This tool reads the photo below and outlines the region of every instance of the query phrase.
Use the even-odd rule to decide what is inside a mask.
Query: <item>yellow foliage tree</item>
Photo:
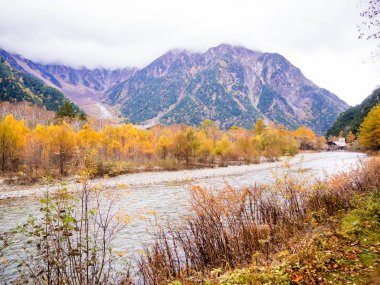
[[[378,150],[380,149],[380,104],[374,106],[363,121],[360,127],[359,132],[359,141],[362,146],[367,149]]]
[[[223,135],[222,139],[217,141],[215,145],[214,152],[215,155],[220,157],[222,161],[225,161],[227,158],[230,152],[231,146],[231,144],[229,140],[227,134]]]
[[[258,135],[262,134],[265,129],[265,125],[263,120],[264,119],[260,118],[256,121],[256,123],[254,128],[256,135]]]
[[[77,138],[76,142],[78,150],[82,157],[83,163],[86,167],[92,167],[94,162],[98,157],[99,152],[101,148],[102,134],[92,129],[90,125],[86,123],[82,127],[77,134]]]
[[[266,126],[261,118],[255,124],[254,131],[236,127],[226,131],[218,129],[215,123],[209,120],[204,121],[199,128],[178,125],[167,127],[157,126],[151,129],[139,129],[131,124],[125,124],[117,126],[108,125],[98,130],[93,129],[94,124],[90,122],[81,126],[70,124],[51,125],[47,126],[38,125],[31,131],[25,126],[23,121],[17,121],[11,116],[7,116],[0,123],[0,161],[2,170],[17,169],[21,166],[36,175],[56,174],[65,175],[68,170],[68,165],[91,167],[95,175],[110,173],[115,174],[127,171],[134,167],[151,167],[155,164],[166,169],[174,169],[182,164],[196,163],[208,164],[212,165],[216,162],[220,164],[242,162],[260,162],[260,157],[264,156],[269,160],[277,160],[280,155],[293,155],[298,151],[297,144],[303,149],[322,145],[322,139],[315,139],[315,134],[308,128],[302,127],[295,131],[289,131],[282,125],[277,126],[273,123]]]
[[[210,135],[210,133],[200,132],[197,133],[197,138],[199,141],[199,147],[197,151],[197,156],[199,161],[202,162],[206,163],[208,162],[213,163],[214,161],[214,152],[213,154],[214,146],[214,142],[213,135]]]
[[[355,141],[356,137],[355,136],[352,132],[353,131],[349,131],[349,133],[348,133],[346,138],[347,142],[347,143],[351,144]]]
[[[171,130],[169,129],[167,129],[163,131],[159,137],[158,141],[155,147],[155,154],[161,159],[165,159],[168,157],[171,146],[171,145],[173,138],[173,134]]]
[[[12,115],[7,115],[4,119],[0,124],[0,156],[1,170],[4,171],[12,167],[16,167],[16,166],[21,158],[25,147],[26,141],[26,135],[30,130],[24,125],[24,121],[16,121]]]
[[[41,175],[45,175],[49,167],[49,155],[47,152],[47,146],[48,142],[47,131],[46,132],[47,127],[41,125],[37,125],[33,131],[28,134],[26,139],[27,141],[25,152],[25,162],[29,169],[32,174]],[[40,171],[43,173],[38,173]]]
[[[315,135],[313,131],[311,129],[304,126],[302,126],[293,132],[293,136],[295,137],[299,144],[299,148],[303,150],[313,149],[315,145],[314,146]]]
[[[235,143],[235,149],[236,153],[240,160],[243,160],[248,163],[252,162],[257,163],[258,163],[260,159],[260,155],[258,150],[257,147],[255,138],[251,136],[245,135],[241,135],[243,136],[239,136]]]
[[[188,163],[194,158],[196,154],[200,144],[198,138],[195,136],[194,131],[191,127],[187,127],[186,129],[178,131],[175,135],[173,139],[173,142],[171,151],[173,155],[178,161],[182,161],[184,160],[186,164],[190,164]]]
[[[47,135],[47,148],[52,164],[58,166],[60,176],[66,175],[66,166],[75,155],[76,143],[76,134],[70,126],[65,123],[59,125],[51,125],[46,129]]]

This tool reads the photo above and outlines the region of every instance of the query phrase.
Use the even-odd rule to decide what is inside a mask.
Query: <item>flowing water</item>
[[[119,190],[122,194],[114,206],[135,217],[143,213],[147,219],[136,218],[120,233],[114,243],[116,250],[126,250],[132,255],[152,240],[152,235],[146,230],[153,229],[152,225],[153,216],[144,214],[148,212],[156,212],[155,218],[160,222],[173,222],[186,212],[189,202],[189,185],[199,185],[210,188],[216,191],[222,188],[227,183],[234,187],[242,187],[255,184],[270,183],[274,180],[274,172],[280,171],[282,163],[266,163],[255,165],[247,165],[208,169],[204,169],[170,172],[157,172],[126,175],[108,179],[94,180],[92,184],[100,183],[107,187]],[[298,155],[290,160],[290,164],[294,172],[301,170],[302,175],[306,175],[312,179],[318,178],[322,179],[342,171],[347,171],[361,159],[365,158],[366,154],[347,152],[324,152],[320,153],[309,153]],[[29,214],[38,215],[40,206],[37,196],[0,200],[0,233],[13,228],[27,219]],[[118,184],[125,185],[118,188]]]

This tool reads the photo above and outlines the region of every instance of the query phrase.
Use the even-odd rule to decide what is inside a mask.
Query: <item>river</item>
[[[168,172],[152,172],[118,176],[114,178],[93,180],[91,184],[101,184],[111,189],[117,187],[122,194],[114,206],[135,217],[138,213],[154,211],[159,222],[173,221],[185,213],[189,203],[189,185],[199,185],[217,190],[222,188],[227,183],[234,187],[242,187],[252,185],[256,183],[271,183],[274,179],[274,171],[280,171],[283,162],[215,168]],[[307,153],[295,156],[289,161],[293,170],[301,168],[302,175],[307,175],[311,179],[318,178],[322,179],[334,174],[348,170],[360,160],[366,158],[365,154],[349,152],[322,152],[320,153]],[[0,200],[0,233],[10,229],[25,221],[29,214],[38,214],[40,207],[37,194],[42,192],[34,187],[30,189],[23,189],[16,191],[9,189],[3,189],[3,195],[22,191],[22,199],[8,199]],[[147,232],[147,228],[151,228],[151,222],[153,218],[148,215],[146,219],[134,219],[118,236],[114,244],[117,250],[126,250],[132,254],[141,249],[143,244],[151,242],[151,235]],[[79,186],[74,183],[68,186],[74,188]],[[8,195],[3,197],[13,197]],[[34,194],[34,196],[27,195]]]

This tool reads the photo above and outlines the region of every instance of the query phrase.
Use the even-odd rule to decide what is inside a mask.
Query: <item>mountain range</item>
[[[90,115],[107,118],[119,117],[126,121],[147,126],[157,124],[180,124],[199,125],[204,119],[212,119],[220,128],[227,129],[234,125],[251,129],[258,117],[266,121],[284,125],[292,130],[304,124],[318,133],[325,133],[340,113],[347,109],[349,105],[327,90],[319,87],[303,75],[301,71],[280,54],[255,51],[241,47],[222,44],[203,53],[192,52],[185,50],[171,50],[155,60],[144,68],[107,69],[103,68],[90,69],[84,68],[74,68],[58,64],[41,64],[1,50],[0,54],[13,68],[30,74],[42,80],[47,84],[58,89]]]

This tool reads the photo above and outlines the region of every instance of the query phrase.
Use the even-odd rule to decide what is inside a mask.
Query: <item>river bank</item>
[[[191,214],[182,219],[182,227],[172,226],[157,238],[140,268],[140,272],[144,279],[144,284],[159,284],[161,280],[171,284],[216,284],[220,285],[243,284],[379,284],[380,272],[380,225],[379,221],[380,205],[380,178],[379,174],[380,162],[378,158],[365,161],[358,169],[334,177],[333,179],[306,186],[298,180],[282,180],[276,187],[276,195],[264,194],[257,189],[250,191],[236,192],[232,189],[227,189],[227,195],[211,195],[207,191],[193,192],[197,202],[192,204]],[[178,251],[186,264],[178,262],[166,262],[166,256],[174,256]],[[169,249],[161,241],[176,243],[175,250]],[[149,282],[154,275],[155,283]],[[258,203],[246,203],[253,200]],[[186,236],[186,239],[176,238]]]
[[[321,152],[298,155],[289,160],[288,167],[284,169],[285,162],[267,163],[217,168],[169,172],[162,172],[140,173],[90,181],[91,185],[101,184],[110,189],[119,188],[114,193],[118,195],[112,206],[115,211],[120,211],[133,218],[113,242],[114,249],[121,252],[127,252],[128,258],[131,258],[143,250],[145,245],[152,244],[155,234],[155,223],[165,224],[180,221],[182,217],[188,213],[191,197],[189,189],[191,185],[197,185],[218,191],[224,189],[227,183],[235,189],[263,184],[272,185],[275,181],[275,176],[282,177],[282,171],[290,171],[296,175],[300,174],[310,180],[318,178],[322,179],[339,173],[348,171],[357,165],[359,161],[366,158],[366,154],[347,152]],[[3,194],[15,198],[20,194],[23,199],[4,199],[0,201],[0,234],[13,229],[27,221],[29,216],[37,217],[41,216],[41,204],[38,197],[46,190],[56,191],[58,185],[47,187],[25,187],[21,189],[4,189]],[[67,187],[72,190],[80,189],[80,184],[73,182],[68,182]],[[12,278],[12,272],[7,272],[5,278]],[[109,199],[104,199],[102,206],[106,207]],[[11,255],[10,259],[18,257]]]
[[[318,152],[316,153],[302,153],[290,158],[283,158],[276,162],[267,162],[259,164],[237,165],[233,166],[173,171],[147,172],[120,175],[115,177],[107,178],[97,178],[90,181],[90,185],[101,185],[108,188],[115,188],[121,185],[124,187],[141,187],[164,183],[169,184],[185,184],[191,182],[195,183],[202,179],[232,177],[242,175],[249,173],[257,173],[264,172],[268,170],[274,170],[282,165],[284,160],[289,159],[290,165],[298,165],[302,163],[305,169],[311,168],[308,165],[316,161],[323,166],[323,160],[337,160],[344,159],[355,160],[367,157],[367,155],[362,153],[348,152]],[[35,185],[31,186],[17,185],[7,185],[3,183],[0,186],[0,200],[7,199],[14,199],[29,196],[38,195],[46,191],[55,191],[62,186],[60,182],[52,185]],[[72,179],[64,184],[70,191],[75,191],[80,187],[80,183]]]

